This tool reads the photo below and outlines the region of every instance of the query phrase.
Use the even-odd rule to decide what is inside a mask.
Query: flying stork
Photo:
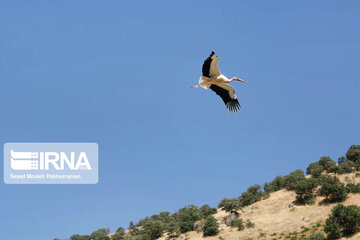
[[[218,65],[218,57],[213,51],[210,55],[204,62],[202,68],[202,75],[199,80],[199,85],[192,86],[192,88],[198,88],[199,86],[205,89],[209,89],[209,88],[222,98],[228,110],[233,113],[237,113],[241,107],[238,101],[234,91],[233,87],[228,84],[233,81],[240,81],[244,83],[246,82],[238,77],[234,77],[230,79],[220,73]]]

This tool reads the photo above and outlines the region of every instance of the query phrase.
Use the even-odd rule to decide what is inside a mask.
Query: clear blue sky
[[[75,233],[88,234],[101,227],[109,227],[114,232],[118,226],[127,227],[129,222],[164,210],[172,212],[188,204],[201,205],[207,203],[214,206],[224,197],[235,197],[252,184],[265,182],[299,168],[305,170],[308,164],[327,154],[336,160],[343,155],[351,144],[359,144],[360,122],[359,98],[360,86],[360,1],[277,1],[34,1],[8,1],[0,2],[0,143],[13,142],[97,142],[99,146],[99,183],[95,185],[6,185],[0,182],[0,239],[25,240],[46,240],[56,238],[66,238]],[[228,113],[221,99],[211,91],[190,88],[199,78],[203,61],[213,49],[220,58],[220,71],[229,77],[238,76],[246,80],[247,84],[233,83],[242,107],[242,113],[235,115]]]

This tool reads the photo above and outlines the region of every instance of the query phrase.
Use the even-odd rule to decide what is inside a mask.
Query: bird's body
[[[220,73],[218,65],[218,58],[213,51],[208,58],[204,62],[202,69],[202,75],[199,80],[199,85],[193,86],[193,88],[201,87],[205,89],[209,89],[209,88],[221,97],[229,111],[234,113],[238,112],[241,108],[234,91],[233,87],[228,84],[233,81],[237,81],[246,82],[236,77],[229,79]]]

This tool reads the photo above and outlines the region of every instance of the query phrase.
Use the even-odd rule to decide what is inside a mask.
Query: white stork
[[[202,75],[199,80],[199,85],[192,86],[192,88],[197,88],[200,86],[205,89],[209,89],[209,88],[222,98],[226,106],[230,112],[235,113],[239,111],[241,107],[238,101],[234,91],[233,87],[228,84],[233,81],[240,81],[244,83],[246,82],[238,77],[234,77],[230,79],[220,73],[218,65],[218,57],[213,51],[210,55],[204,62],[202,69]]]

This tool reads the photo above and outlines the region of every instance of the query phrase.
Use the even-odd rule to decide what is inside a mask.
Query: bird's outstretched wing
[[[219,76],[220,74],[220,73],[218,65],[218,58],[214,52],[212,50],[212,52],[209,57],[205,60],[203,65],[202,68],[202,75],[210,78]]]
[[[240,111],[241,107],[238,101],[234,90],[230,85],[226,84],[211,84],[210,89],[214,91],[215,93],[221,97],[225,104],[228,110],[233,113]]]

